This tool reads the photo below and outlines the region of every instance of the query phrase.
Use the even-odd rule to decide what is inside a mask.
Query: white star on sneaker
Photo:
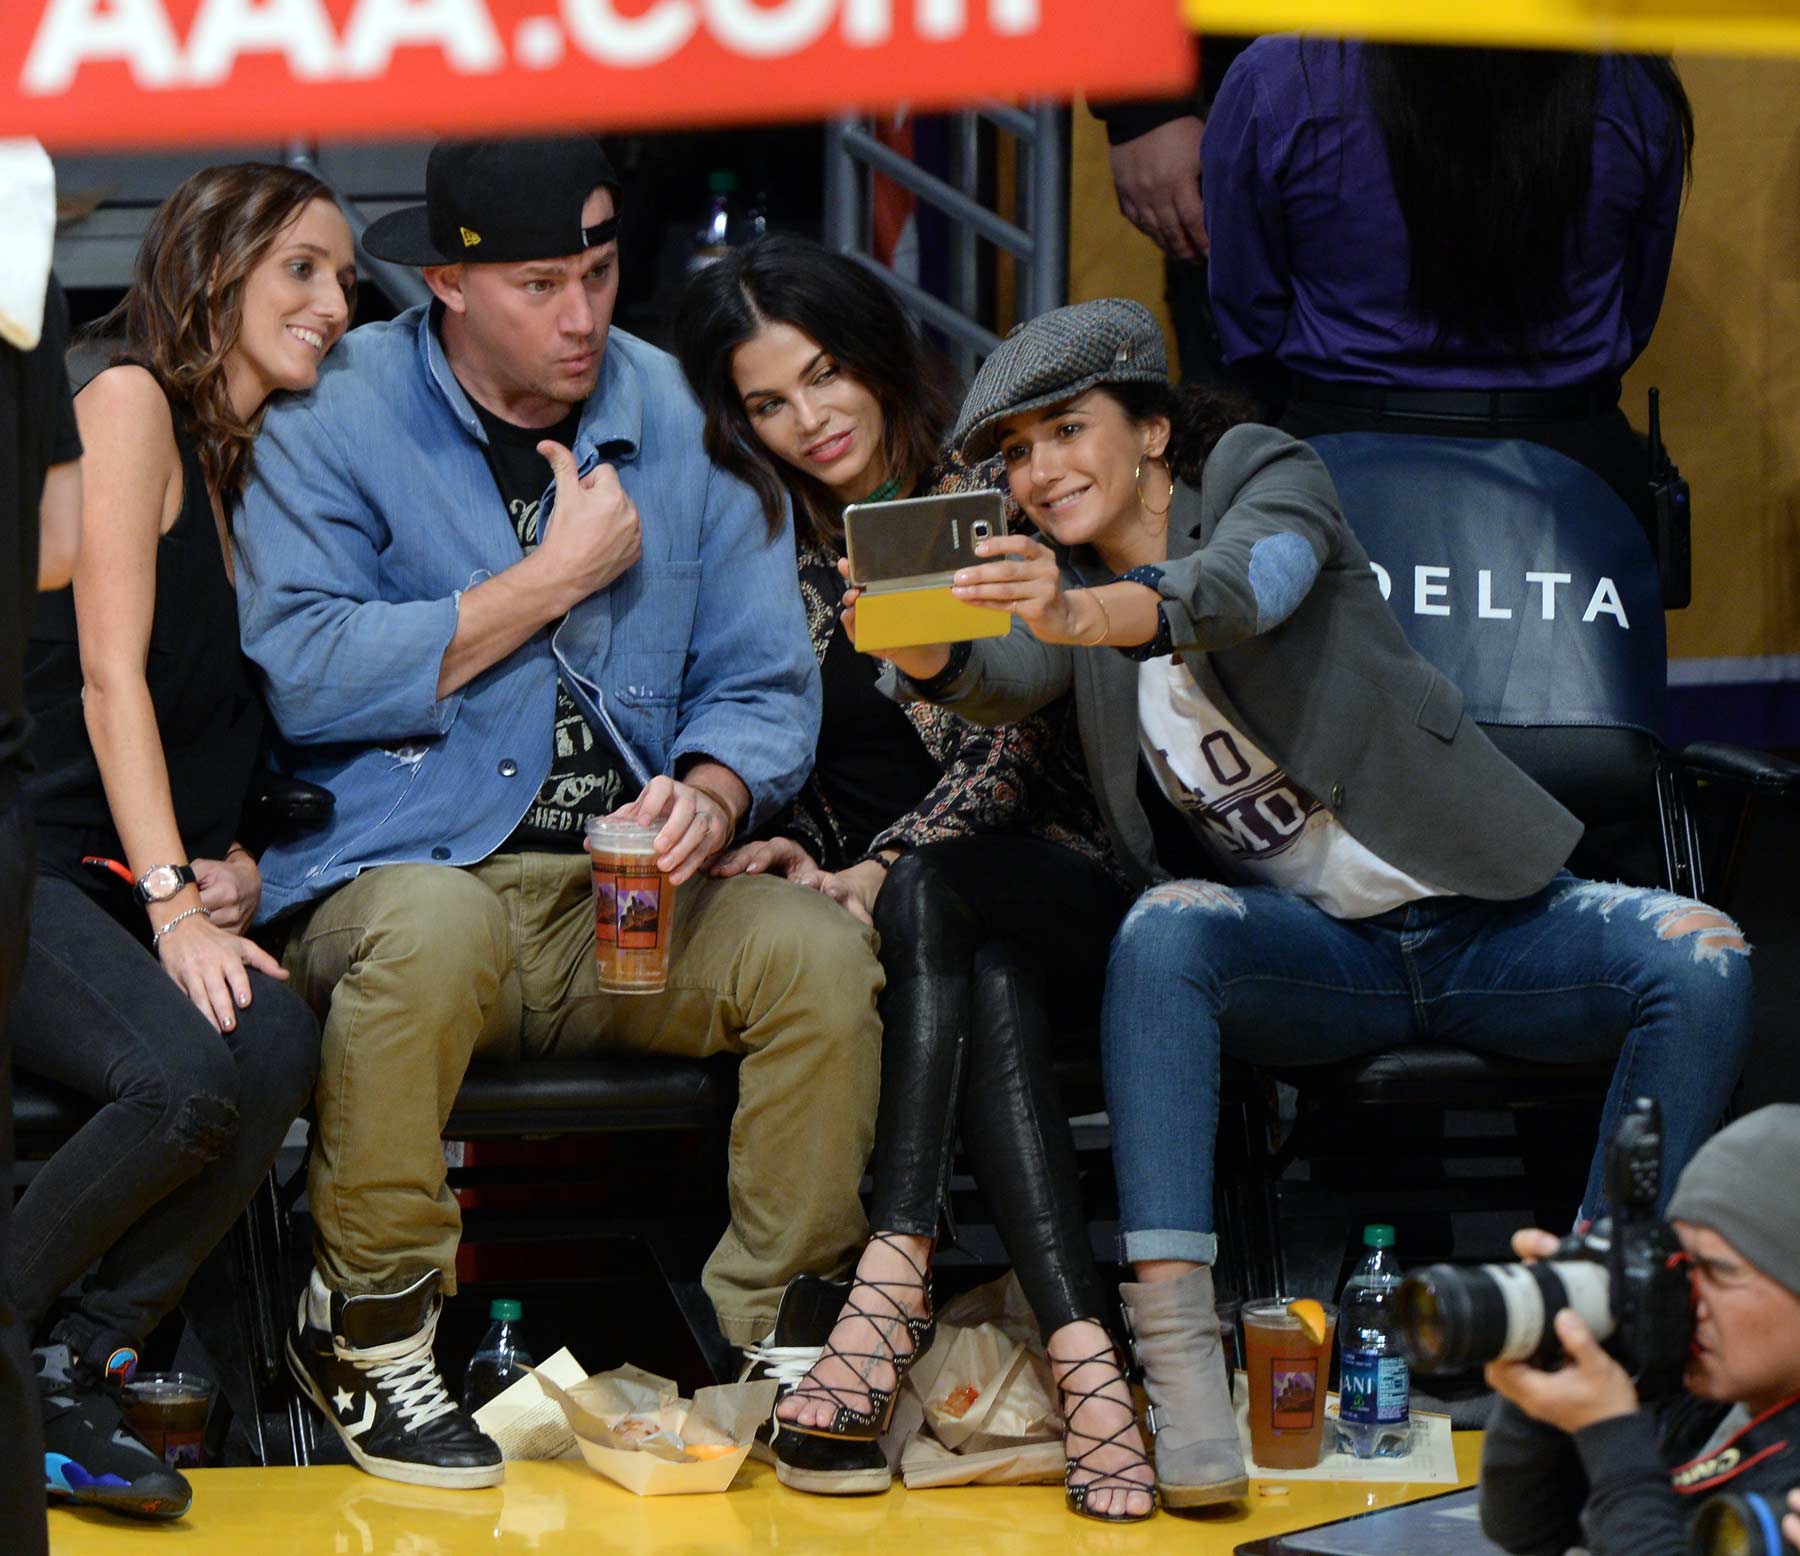
[[[338,1413],[342,1416],[346,1416],[351,1412],[354,1402],[354,1397],[346,1390],[340,1388],[335,1394],[333,1401]]]

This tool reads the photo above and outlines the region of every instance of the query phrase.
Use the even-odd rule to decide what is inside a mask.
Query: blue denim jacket
[[[728,765],[750,788],[753,822],[793,796],[810,765],[820,720],[819,677],[799,599],[790,531],[771,540],[756,497],[704,457],[701,414],[672,358],[619,329],[610,332],[596,389],[582,411],[574,454],[584,470],[611,461],[640,513],[643,557],[613,583],[447,698],[435,696],[443,655],[457,628],[459,594],[520,560],[519,544],[483,454],[484,430],[446,360],[431,311],[421,308],[352,332],[326,361],[312,393],[279,399],[268,411],[236,524],[239,608],[245,650],[260,668],[288,770],[332,790],[337,805],[326,827],[275,844],[263,855],[261,921],[330,891],[369,867],[398,862],[475,863],[495,850],[520,821],[550,768],[557,673],[592,725],[612,737],[640,783],[700,754]]]

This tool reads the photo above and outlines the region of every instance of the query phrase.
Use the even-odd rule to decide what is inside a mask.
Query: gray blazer
[[[1461,691],[1410,647],[1379,588],[1365,552],[1343,519],[1326,467],[1308,446],[1264,425],[1242,425],[1227,432],[1207,461],[1199,491],[1178,484],[1169,514],[1169,555],[1160,587],[1176,653],[1207,655],[1221,712],[1337,815],[1351,834],[1395,867],[1460,895],[1499,900],[1521,898],[1543,887],[1563,866],[1583,825],[1500,753],[1464,711]],[[1008,636],[974,642],[962,668],[930,685],[930,697],[978,724],[1018,720],[1073,687],[1089,777],[1121,862],[1140,884],[1167,877],[1155,855],[1150,823],[1138,800],[1137,664],[1114,650],[1042,644],[1018,621]],[[1089,550],[1078,547],[1064,563],[1071,584],[1106,582],[1111,575]],[[890,674],[892,695],[921,696],[923,688]]]

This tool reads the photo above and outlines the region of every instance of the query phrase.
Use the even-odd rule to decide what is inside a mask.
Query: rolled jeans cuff
[[[1172,1260],[1211,1266],[1216,1262],[1218,1250],[1217,1234],[1175,1229],[1154,1229],[1121,1233],[1119,1239],[1120,1258],[1127,1263],[1160,1260]]]

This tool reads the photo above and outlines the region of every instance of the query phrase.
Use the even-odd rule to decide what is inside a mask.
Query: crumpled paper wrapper
[[[758,1425],[771,1413],[778,1385],[772,1380],[699,1389],[691,1402],[681,1399],[675,1382],[628,1365],[591,1377],[567,1389],[538,1374],[543,1391],[560,1406],[585,1460],[594,1469],[640,1495],[678,1494],[726,1490],[747,1456]]]
[[[899,1469],[906,1488],[915,1489],[965,1485],[1024,1485],[1062,1483],[1066,1466],[1061,1439],[975,1453],[955,1453],[924,1433],[914,1436],[902,1450]]]
[[[937,1339],[908,1375],[908,1390],[916,1399],[924,1427],[899,1447],[899,1466],[908,1487],[960,1484],[1021,1484],[1063,1478],[1062,1422],[1052,1373],[1033,1317],[1015,1278],[1009,1275],[963,1295],[940,1312]]]

